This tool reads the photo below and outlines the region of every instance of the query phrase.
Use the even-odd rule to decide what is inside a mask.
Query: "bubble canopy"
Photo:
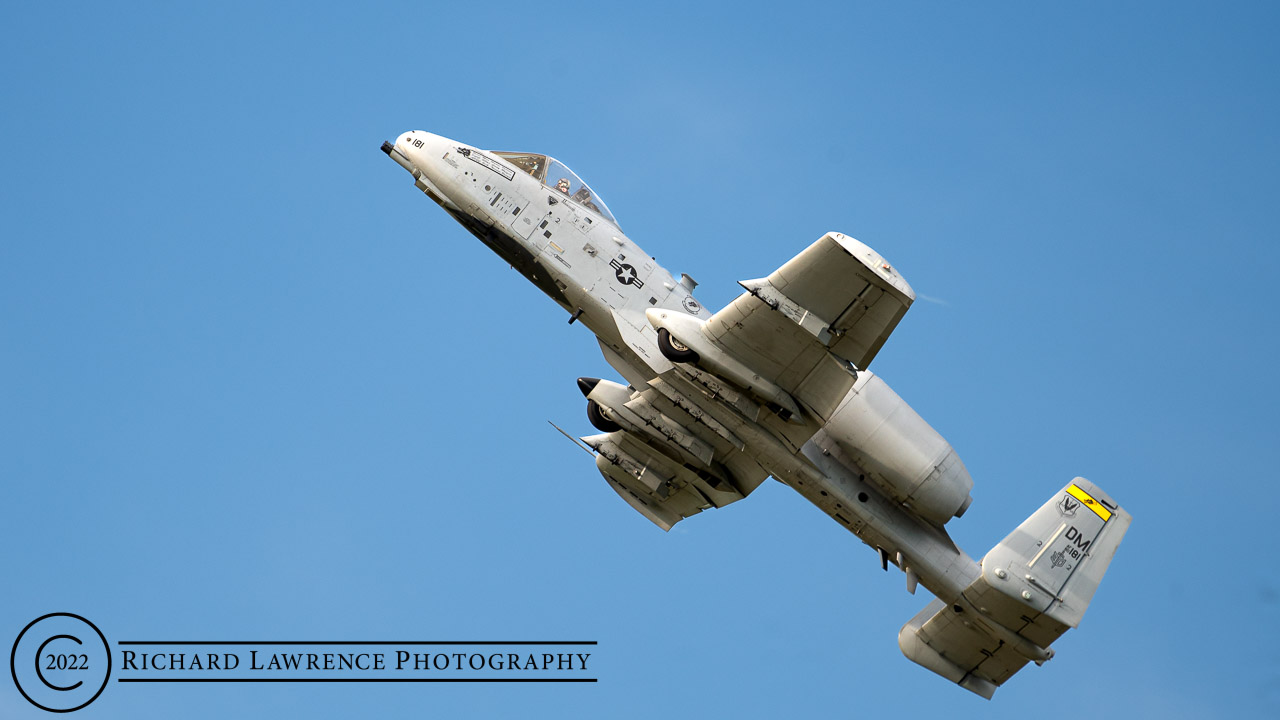
[[[568,167],[559,161],[546,155],[511,152],[493,152],[492,154],[502,159],[541,182],[554,192],[562,193],[577,204],[598,213],[617,226],[617,221],[602,199]]]

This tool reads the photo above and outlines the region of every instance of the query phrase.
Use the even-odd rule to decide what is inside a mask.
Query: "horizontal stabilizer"
[[[999,643],[985,633],[951,616],[952,610],[941,600],[935,599],[900,629],[899,643],[903,652],[908,658],[941,676],[987,699],[992,697],[997,686],[988,676],[995,673],[979,673],[975,670],[999,650]],[[1010,676],[1028,661],[1023,658],[1016,668],[1008,672]]]

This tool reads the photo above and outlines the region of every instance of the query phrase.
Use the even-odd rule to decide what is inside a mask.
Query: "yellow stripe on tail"
[[[1099,502],[1086,492],[1073,483],[1067,489],[1068,493],[1079,500],[1086,506],[1100,517],[1104,522],[1110,519],[1112,513]]]

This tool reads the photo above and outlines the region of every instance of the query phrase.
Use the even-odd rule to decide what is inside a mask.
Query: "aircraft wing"
[[[645,390],[639,391],[606,381],[585,378],[579,383],[589,400],[608,411],[608,419],[619,429],[580,439],[596,453],[597,467],[612,489],[631,506],[665,531],[681,520],[711,507],[722,507],[746,497],[768,477],[766,471],[741,459],[742,443],[718,421],[703,412],[663,379],[653,378]],[[684,409],[692,409],[687,424],[675,419]]]
[[[740,282],[747,291],[706,321],[705,334],[760,376],[782,388],[826,421],[855,379],[845,360],[862,370],[868,366],[915,299],[912,289],[884,258],[862,242],[831,231],[765,278]]]
[[[722,507],[743,498],[744,494],[729,481],[689,465],[682,465],[661,451],[656,450],[641,438],[625,430],[609,434],[592,436],[581,439],[597,452],[597,467],[614,491],[636,510],[666,532],[679,521],[712,507]],[[746,493],[750,493],[754,486],[748,486]]]

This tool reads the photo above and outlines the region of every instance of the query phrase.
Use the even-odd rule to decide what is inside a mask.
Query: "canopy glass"
[[[507,152],[494,152],[494,154],[541,182],[553,191],[563,194],[577,204],[600,214],[614,224],[618,224],[616,219],[599,196],[569,168],[559,161],[547,156],[538,154]]]

